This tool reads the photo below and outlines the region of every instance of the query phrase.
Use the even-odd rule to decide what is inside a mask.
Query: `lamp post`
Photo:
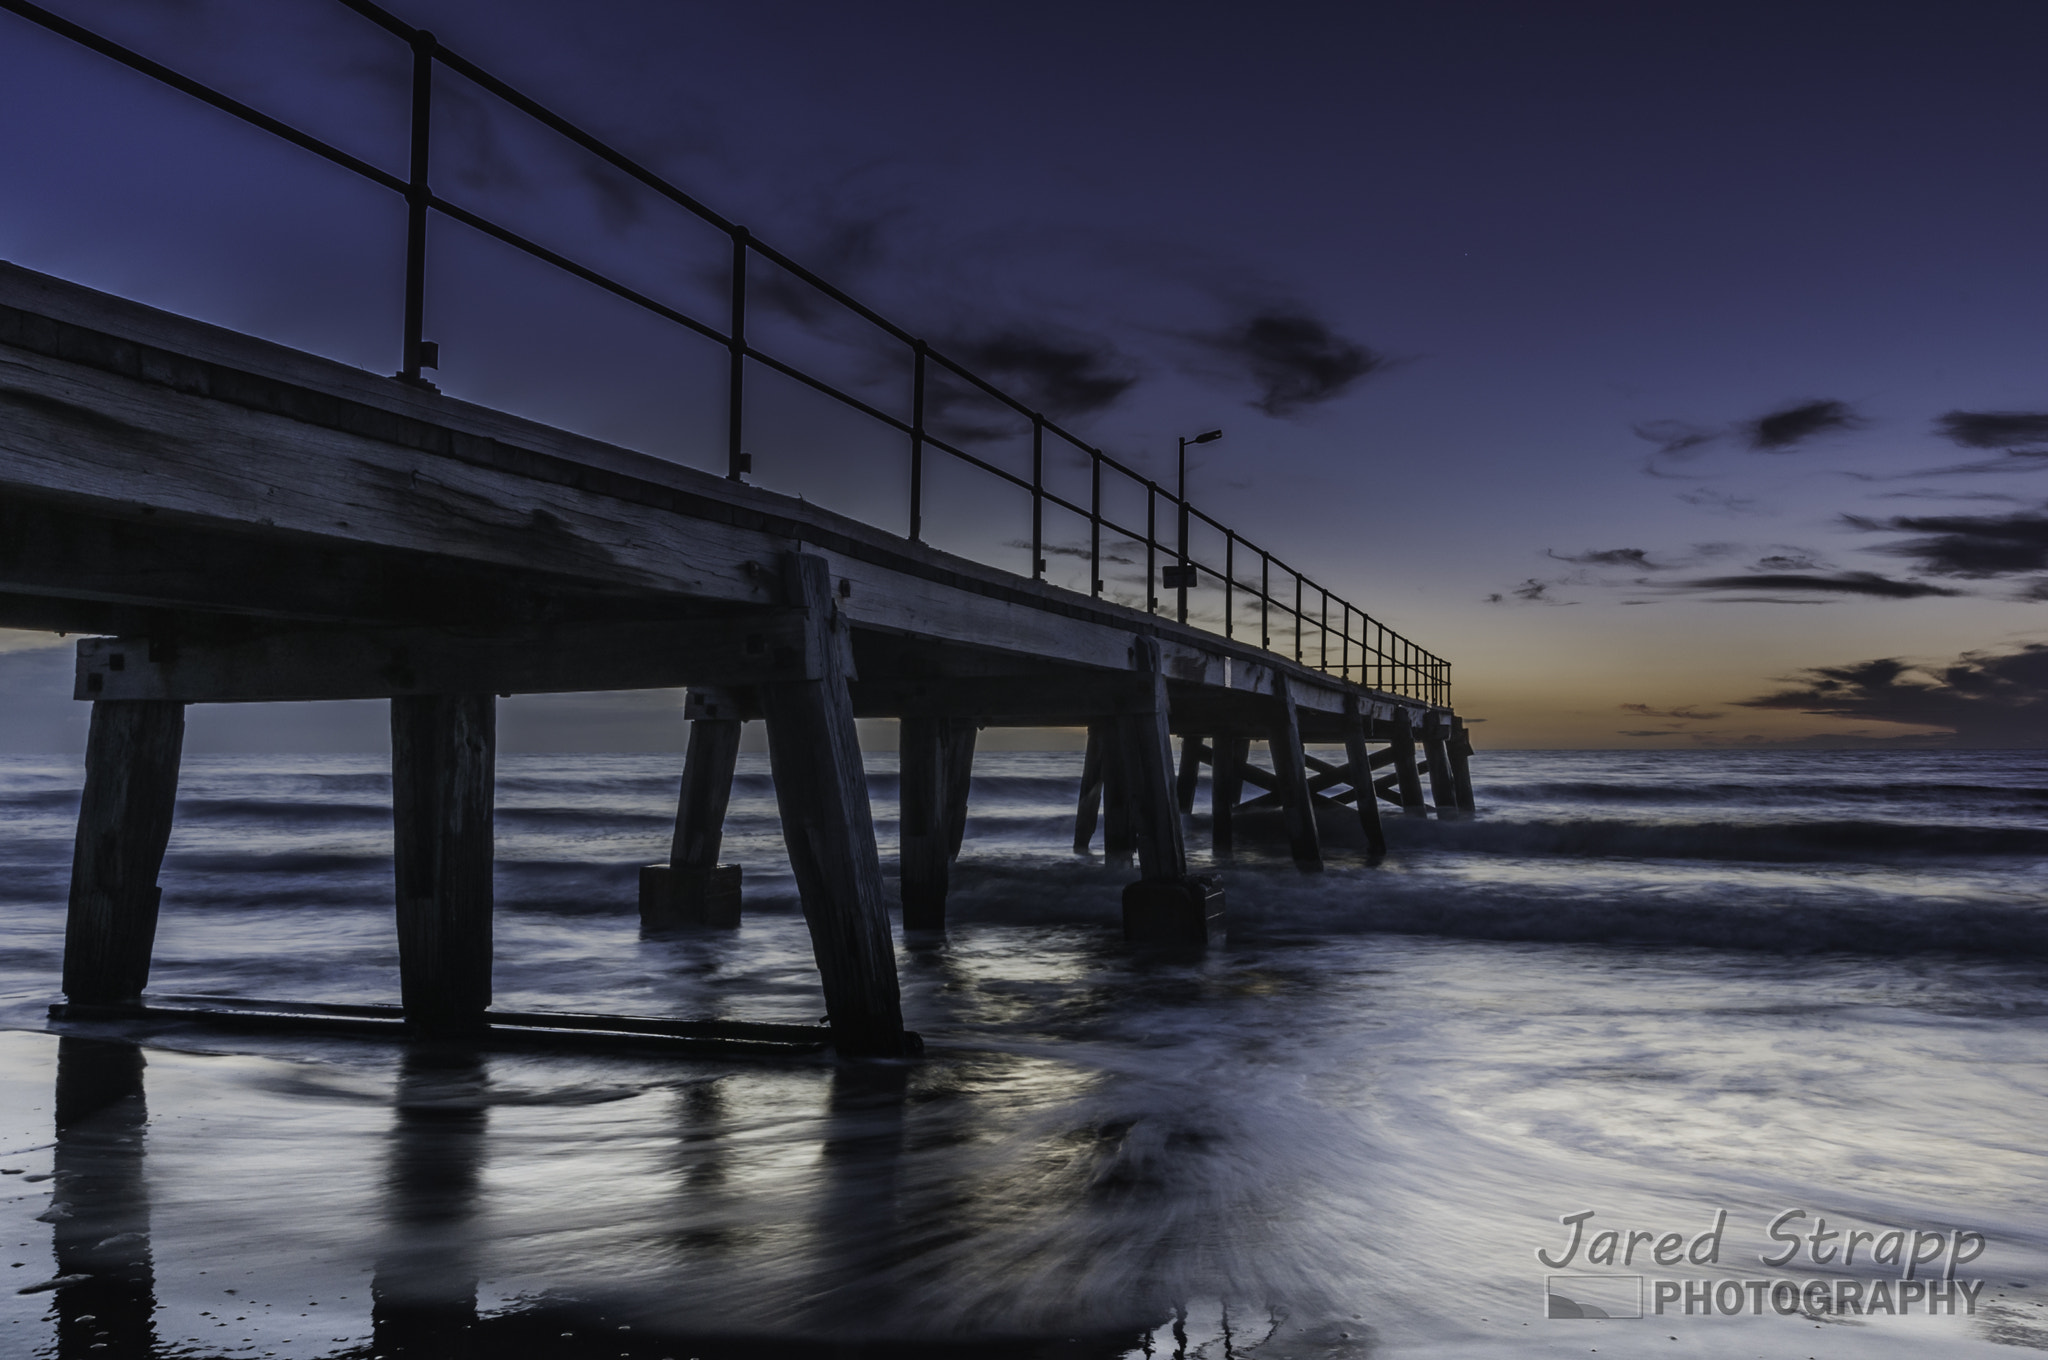
[[[1177,594],[1177,620],[1184,625],[1188,617],[1188,590],[1193,574],[1189,558],[1189,513],[1187,501],[1187,466],[1186,453],[1189,446],[1214,442],[1222,437],[1222,430],[1213,430],[1191,437],[1178,438],[1178,470],[1177,491],[1178,513],[1178,557],[1176,574]]]

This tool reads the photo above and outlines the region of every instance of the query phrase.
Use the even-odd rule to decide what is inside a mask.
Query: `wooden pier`
[[[1239,807],[1279,807],[1299,866],[1321,867],[1315,808],[1347,804],[1373,848],[1383,847],[1379,805],[1449,816],[1472,807],[1463,730],[1447,707],[1384,693],[1214,633],[967,561],[800,502],[15,268],[0,265],[0,626],[80,632],[76,697],[94,705],[65,944],[64,995],[85,1014],[140,1005],[160,906],[156,879],[171,827],[185,705],[373,698],[391,701],[398,935],[405,1019],[416,1028],[462,1031],[489,1024],[494,697],[522,693],[687,687],[690,731],[670,860],[643,872],[641,906],[648,929],[731,927],[739,922],[739,873],[717,858],[742,721],[765,719],[778,804],[822,980],[833,1045],[847,1055],[905,1052],[889,915],[854,719],[901,720],[903,783],[899,876],[904,929],[943,930],[949,866],[960,851],[975,730],[986,725],[1085,728],[1076,848],[1103,822],[1107,858],[1138,861],[1125,898],[1126,932],[1136,944],[1201,945],[1218,925],[1221,891],[1190,872],[1182,827],[1202,762],[1213,766],[1215,850],[1228,855]],[[1270,747],[1271,774],[1247,760],[1253,742]],[[1316,744],[1344,748],[1339,764],[1310,754]]]
[[[890,923],[855,719],[895,718],[902,734],[900,895],[905,930],[943,931],[951,866],[962,845],[976,731],[985,726],[1087,728],[1074,845],[1086,851],[1099,822],[1108,863],[1137,865],[1123,900],[1125,935],[1138,947],[1200,948],[1221,925],[1223,896],[1213,877],[1190,874],[1182,820],[1210,763],[1216,857],[1231,853],[1240,809],[1277,807],[1299,867],[1322,867],[1317,808],[1349,808],[1372,855],[1383,854],[1382,802],[1413,816],[1471,811],[1466,737],[1449,704],[1449,665],[1158,483],[862,303],[649,169],[370,0],[337,0],[411,68],[403,175],[25,0],[0,0],[0,9],[257,129],[398,200],[405,227],[398,373],[376,375],[0,263],[0,626],[80,633],[76,697],[94,704],[64,952],[66,1015],[142,1014],[187,704],[388,699],[402,1019],[328,1006],[323,1024],[533,1039],[552,1022],[490,1009],[495,699],[518,694],[684,687],[689,734],[670,855],[640,876],[644,929],[728,929],[740,921],[741,876],[718,856],[742,723],[765,720],[779,811],[822,982],[832,1047],[846,1056],[914,1053],[900,1010]],[[423,375],[441,362],[426,329],[431,232],[437,223],[522,254],[688,333],[727,365],[725,476],[718,477],[443,396]],[[433,188],[434,89],[449,80],[538,127],[599,168],[730,238],[729,310],[716,324],[540,243]],[[904,536],[747,485],[748,374],[766,369],[903,436],[909,462]],[[746,327],[752,261],[905,359],[907,418],[759,346]],[[935,550],[923,542],[926,461],[940,459],[1030,501],[1028,576]],[[557,1018],[556,1035],[804,1047],[776,1026],[738,1034],[602,1016]],[[964,398],[1028,436],[1028,472],[949,440],[931,415]],[[1143,554],[1146,609],[1104,600],[1105,535]],[[1046,582],[1049,552],[1087,557],[1085,593]],[[271,1024],[311,1014],[304,1002],[243,1004],[235,1024]],[[1190,623],[1190,591],[1219,595],[1220,634]],[[1047,447],[1088,476],[1085,493],[1049,481]],[[1047,540],[1048,513],[1088,533],[1086,550]],[[1269,747],[1270,772],[1248,760],[1254,742]]]

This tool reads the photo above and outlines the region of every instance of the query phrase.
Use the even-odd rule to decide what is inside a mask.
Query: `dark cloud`
[[[1971,412],[1952,410],[1937,418],[1935,425],[1937,432],[1959,445],[1971,448],[2016,450],[2024,446],[2048,444],[2048,413],[2012,412]]]
[[[1636,436],[1657,446],[1657,456],[1680,460],[1696,457],[1704,447],[1721,437],[1721,432],[1680,420],[1668,419],[1640,423],[1630,427]]]
[[[1618,735],[1630,737],[1665,737],[1677,735],[1680,729],[1670,728],[1663,729],[1635,730],[1617,730]]]
[[[1815,435],[1858,428],[1868,423],[1845,402],[1831,399],[1816,399],[1786,407],[1746,423],[1740,427],[1751,450],[1776,453],[1789,451]]]
[[[1139,380],[1123,356],[1107,345],[1013,325],[981,339],[957,340],[948,348],[970,367],[1046,415],[1063,418],[1100,411],[1115,403]]]
[[[1252,404],[1270,416],[1288,417],[1343,395],[1359,380],[1389,365],[1385,355],[1337,335],[1327,323],[1297,308],[1268,308],[1226,331],[1204,337],[1206,344],[1241,364],[1260,389]]]
[[[1915,470],[1888,476],[1850,471],[1842,474],[1863,481],[1887,481],[1914,478],[1965,475],[2000,475],[2037,472],[2048,468],[2048,450],[2007,449],[2003,457]]]
[[[1088,546],[1059,544],[1048,542],[1041,544],[1041,552],[1048,556],[1069,557],[1084,560],[1090,559],[1091,552]],[[1117,553],[1106,546],[1101,555],[1104,562],[1127,565],[1133,564],[1136,559],[1128,555]],[[1031,546],[1028,540],[1009,540],[1006,546],[1016,549],[1029,550]]]
[[[1978,579],[2048,570],[2048,514],[2037,511],[2000,516],[1902,516],[1879,520],[1849,514],[1844,521],[1861,530],[1907,532],[1923,536],[1881,546],[1877,551],[1914,560],[1921,570],[1940,575]]]
[[[1668,569],[1664,566],[1648,561],[1647,550],[1631,548],[1619,548],[1604,550],[1590,550],[1574,555],[1561,554],[1547,549],[1545,554],[1558,560],[1580,565],[1628,567],[1651,571]]]
[[[1722,713],[1701,713],[1690,704],[1667,710],[1660,710],[1644,704],[1625,703],[1618,706],[1622,711],[1634,713],[1642,717],[1687,720],[1711,720],[1723,717]]]
[[[1512,600],[1524,603],[1559,605],[1575,604],[1577,601],[1565,601],[1554,598],[1549,593],[1553,586],[1560,583],[1544,581],[1536,578],[1529,578],[1521,585],[1505,593],[1494,593],[1486,597],[1487,603],[1506,603]]]
[[[1921,582],[1896,580],[1868,572],[1845,572],[1833,576],[1769,573],[1702,578],[1673,583],[1682,588],[1705,591],[1764,590],[1825,593],[1901,599],[1929,596],[1955,596],[1965,593]]]
[[[1781,573],[1788,572],[1809,572],[1820,568],[1821,564],[1814,555],[1803,552],[1771,554],[1760,558],[1754,565],[1760,571]]]
[[[842,288],[868,279],[887,260],[887,232],[903,214],[895,211],[831,222],[816,231],[805,249],[790,256],[815,274]],[[852,316],[845,307],[801,278],[757,257],[749,263],[746,294],[748,309],[766,307],[817,331],[845,324]],[[730,289],[730,275],[722,268],[705,276],[722,295]],[[869,340],[869,329],[864,322],[857,333]]]
[[[2025,503],[2028,498],[2009,493],[1989,492],[1950,492],[1932,488],[1918,488],[1893,492],[1877,493],[1872,499],[1896,499]]]
[[[1740,702],[1746,707],[1797,711],[1810,714],[1939,727],[1953,734],[1949,744],[1965,747],[2037,747],[2048,743],[2048,644],[2031,643],[2009,653],[1967,653],[1945,667],[1923,667],[1895,658],[1876,659],[1845,666],[1811,668],[1791,678],[1792,688]]]

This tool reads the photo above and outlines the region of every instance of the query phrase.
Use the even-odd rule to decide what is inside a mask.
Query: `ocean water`
[[[1324,874],[1300,875],[1277,847],[1244,846],[1225,874],[1231,938],[1199,962],[1134,959],[1118,942],[1117,894],[1132,872],[1069,852],[1079,754],[982,754],[945,939],[897,940],[908,1021],[930,1045],[922,1063],[849,1065],[411,1051],[369,1042],[163,1029],[144,1036],[51,1032],[79,769],[59,759],[0,762],[0,1247],[0,1356],[484,1356],[1907,1356],[2048,1350],[2048,900],[2048,755],[2033,753],[1479,753],[1477,819],[1460,823],[1388,817],[1392,854],[1371,867],[1338,817]],[[507,757],[498,772],[496,990],[500,1007],[812,1021],[823,1012],[761,756],[742,757],[724,855],[746,869],[746,924],[730,935],[640,939],[633,902],[637,866],[663,858],[679,771],[674,757]],[[349,1001],[396,999],[387,772],[370,757],[191,758],[166,866],[152,992]],[[65,1234],[126,1262],[123,1275],[43,1290]],[[886,871],[895,845],[893,756],[873,756],[869,775]],[[1829,1237],[1769,1266],[1797,1231],[1867,1232],[1852,1264]],[[1871,1259],[1889,1232],[1925,1265]],[[1671,1234],[1700,1261],[1655,1262]],[[1926,1315],[1930,1274],[1956,1311]],[[1206,861],[1207,817],[1196,815],[1189,844]]]

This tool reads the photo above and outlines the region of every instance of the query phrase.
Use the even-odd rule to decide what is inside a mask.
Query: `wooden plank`
[[[408,1020],[424,1029],[463,1029],[475,1027],[491,999],[495,700],[490,694],[408,696],[391,700],[395,874],[402,1001]]]
[[[1212,777],[1212,852],[1218,860],[1229,857],[1234,851],[1233,816],[1241,797],[1248,763],[1250,736],[1242,732],[1219,733],[1214,739]]]
[[[758,684],[780,679],[817,679],[823,667],[800,613],[774,608],[736,618],[560,624],[512,630],[425,627],[379,630],[270,631],[228,642],[165,641],[135,638],[88,638],[78,641],[75,698],[168,699],[184,702],[253,702],[385,698],[415,694],[536,693]]]
[[[1298,868],[1308,871],[1321,870],[1322,861],[1312,793],[1308,785],[1292,679],[1283,676],[1276,696],[1268,742],[1282,799],[1291,853]]]
[[[1088,854],[1094,837],[1105,788],[1105,760],[1108,735],[1106,722],[1089,724],[1080,781],[1073,846],[1074,853]]]
[[[170,702],[95,702],[88,734],[85,781],[76,833],[63,959],[63,990],[73,1002],[119,1005],[137,1000],[146,986],[161,894],[156,882],[172,825],[184,724],[183,705]]]
[[[786,600],[806,611],[826,662],[820,679],[763,685],[759,691],[767,720],[771,766],[787,848],[822,979],[835,1045],[845,1055],[899,1055],[916,1049],[916,1039],[904,1033],[897,975],[865,777],[840,646],[825,644],[847,624],[836,608],[827,564],[819,555],[790,553],[784,564]]]
[[[1393,762],[1400,804],[1407,815],[1420,816],[1427,814],[1416,756],[1416,738],[1407,707],[1397,707],[1391,723]]]
[[[1354,698],[1349,705],[1350,726],[1346,734],[1346,746],[1349,763],[1347,769],[1361,828],[1367,840],[1370,855],[1376,860],[1386,855],[1387,845],[1377,799],[1373,794],[1372,764],[1366,741],[1366,720]]]
[[[743,728],[742,720],[735,716],[699,716],[691,720],[669,858],[665,864],[642,867],[640,879],[641,924],[645,932],[689,928],[736,928],[740,923],[740,866],[719,864],[723,830]]]
[[[1159,650],[1153,639],[1137,638],[1133,648],[1134,674],[1130,700],[1114,719],[1119,759],[1129,783],[1129,799],[1141,878],[1157,882],[1181,880],[1187,876],[1185,845],[1175,797],[1172,750],[1167,722],[1168,698]]]

